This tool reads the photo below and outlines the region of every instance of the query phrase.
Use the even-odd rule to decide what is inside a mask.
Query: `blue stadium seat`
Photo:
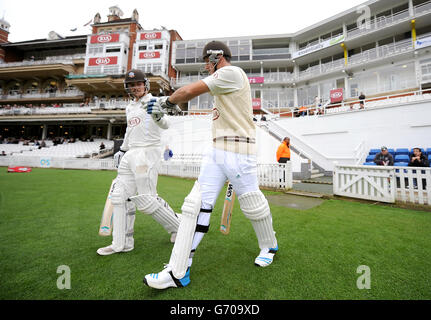
[[[371,149],[369,153],[369,155],[374,155],[380,152],[380,149]]]
[[[366,159],[366,162],[373,162],[374,164],[373,160],[374,162],[375,155],[368,155]]]
[[[408,163],[406,162],[396,162],[395,161],[394,166],[399,167],[407,167],[408,165]]]
[[[395,150],[395,155],[409,155],[409,149],[407,148],[399,148]]]
[[[410,161],[410,159],[408,155],[396,155],[395,158],[395,162],[404,162],[409,163]]]
[[[373,165],[377,165],[373,162],[366,162],[362,165],[372,166]]]
[[[431,148],[427,148],[426,151],[426,152],[428,156],[431,155]]]
[[[391,155],[395,157],[395,150],[391,148],[388,148],[388,152],[391,154],[393,154]]]

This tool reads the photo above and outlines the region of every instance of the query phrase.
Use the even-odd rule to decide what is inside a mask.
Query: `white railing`
[[[400,202],[431,206],[431,168],[395,167],[369,166],[336,166],[333,173],[333,191],[335,195],[391,203]]]
[[[387,57],[391,57],[398,54],[401,54],[407,51],[411,51],[414,49],[412,40],[410,39],[405,40],[374,48],[352,56],[348,60],[348,66],[376,60],[381,59]]]
[[[414,7],[414,10],[415,16],[425,14],[431,12],[431,1],[429,1],[418,5]]]
[[[39,168],[83,169],[94,170],[116,170],[113,159],[90,159],[55,157],[36,157],[6,156],[0,158],[0,166],[27,166]],[[292,188],[293,183],[291,163],[285,164],[257,164],[257,170],[258,178],[260,186],[268,188],[287,190]],[[159,172],[159,174],[184,178],[198,178],[200,171],[201,162],[177,161],[162,161]]]
[[[333,191],[335,195],[379,201],[392,203],[395,202],[395,187],[394,182],[390,183],[391,180],[394,181],[394,169],[389,168],[358,166],[335,166],[333,173]]]
[[[431,94],[429,89],[423,89],[425,90],[410,91],[395,93],[388,95],[377,96],[370,98],[364,99],[364,108],[360,110],[360,100],[344,101],[338,103],[330,104],[330,101],[319,108],[323,110],[323,115],[330,115],[354,111],[361,111],[381,107],[387,107],[407,103],[416,103],[431,100]],[[280,113],[280,117],[294,118],[299,115],[299,110],[297,109],[292,110]],[[305,106],[304,116],[313,116],[317,115],[315,105]]]
[[[368,23],[364,23],[361,27],[357,27],[348,31],[347,34],[347,39],[351,39],[377,30],[388,27],[399,22],[410,18],[409,11],[408,9],[404,10],[389,16],[384,16],[376,18],[374,21]]]

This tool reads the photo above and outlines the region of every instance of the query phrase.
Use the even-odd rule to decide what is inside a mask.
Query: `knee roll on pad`
[[[126,189],[123,184],[122,182],[117,179],[111,193],[111,201],[114,206],[117,205],[121,205],[125,204],[127,200]]]
[[[173,210],[166,201],[161,198],[157,196],[149,195],[136,195],[138,196],[129,197],[131,201],[136,204],[137,208],[144,213],[150,215],[160,224],[161,224],[168,233],[177,232],[179,225],[179,219]]]
[[[256,221],[261,220],[265,218],[270,215],[270,211],[268,203],[261,191],[257,191],[253,192],[250,192],[242,195],[237,198],[240,204],[240,207],[244,214],[248,219]]]
[[[258,241],[260,249],[269,248],[275,248],[277,245],[277,241],[275,237],[275,233],[273,229],[271,212],[267,201],[261,191],[257,191],[244,194],[238,197],[240,203],[240,207],[244,214],[251,222],[256,234]]]

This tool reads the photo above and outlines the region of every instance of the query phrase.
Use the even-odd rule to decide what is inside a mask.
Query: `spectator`
[[[393,166],[394,164],[394,160],[393,156],[389,153],[387,147],[383,146],[380,153],[377,153],[374,159],[374,163],[375,161],[376,165],[387,166]]]
[[[267,121],[266,117],[264,116],[266,115],[262,115],[261,120],[262,121]]]
[[[420,148],[414,148],[413,151],[413,153],[410,158],[409,166],[412,167],[429,167],[429,162],[425,155],[424,156]]]
[[[299,112],[300,116],[306,116],[307,114],[307,107],[303,106],[302,105],[299,109]]]
[[[410,158],[410,161],[408,165],[410,167],[429,167],[429,162],[427,158],[422,152],[420,148],[413,148],[413,153]],[[424,191],[426,188],[426,179],[422,179],[422,185]],[[417,178],[413,178],[414,189],[417,189]],[[414,169],[412,173],[416,173]]]
[[[99,149],[100,147],[100,151],[105,149],[105,146],[103,142],[101,142]]]
[[[257,120],[255,116],[253,116],[253,121],[256,122],[257,122]]]
[[[164,159],[165,161],[169,161],[173,156],[173,152],[172,151],[169,147],[170,146],[166,146],[164,153]]]
[[[364,109],[364,103],[366,98],[363,92],[362,91],[359,97],[360,103],[360,109]]]
[[[280,146],[278,148],[276,154],[276,158],[278,163],[287,163],[287,161],[290,161],[290,156],[291,158],[290,151],[290,138],[286,137],[285,137],[282,142]]]
[[[1,152],[0,156],[6,156],[8,155],[4,152],[6,151],[2,151],[2,154]]]

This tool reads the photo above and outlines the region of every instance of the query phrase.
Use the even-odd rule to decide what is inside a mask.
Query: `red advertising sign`
[[[264,83],[264,77],[249,77],[249,83],[252,84],[259,84]]]
[[[142,33],[140,37],[140,40],[148,40],[161,39],[162,33],[160,32],[152,32],[148,33]]]
[[[253,98],[252,101],[253,110],[260,110],[261,108],[261,99],[259,98]]]
[[[343,100],[343,89],[341,88],[337,89],[335,89],[330,91],[330,95],[331,103],[335,103],[342,102]]]
[[[116,65],[118,62],[118,57],[114,56],[112,57],[106,57],[90,58],[89,61],[89,66],[109,65]]]
[[[154,52],[140,52],[139,57],[139,59],[155,59],[160,58],[161,55],[160,52],[156,51]]]
[[[119,40],[119,34],[101,34],[103,35],[98,35],[92,36],[90,42],[91,44],[100,43],[107,43],[118,42]]]
[[[32,168],[28,167],[8,167],[8,168],[7,172],[10,173],[14,173],[31,172],[32,170]]]

